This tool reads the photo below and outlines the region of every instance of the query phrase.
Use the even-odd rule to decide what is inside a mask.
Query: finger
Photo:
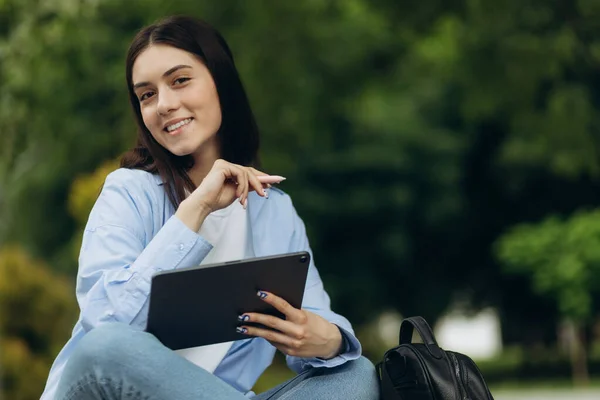
[[[274,175],[267,175],[269,176],[263,175],[259,175],[258,178],[262,183],[278,184],[279,183],[286,179],[285,177]]]
[[[236,165],[222,160],[218,160],[214,165],[214,167],[218,167],[220,169],[224,179],[225,184],[231,183],[237,185],[236,190],[236,197],[239,197],[243,191],[243,184],[242,186],[243,181],[239,175],[244,171]]]
[[[300,356],[300,353],[298,349],[291,348],[287,346],[277,343],[271,343],[272,345],[284,354],[286,355],[293,356]]]
[[[252,167],[248,167],[249,170],[257,176],[267,177],[270,175],[262,171],[256,169]]]
[[[245,335],[264,338],[266,340],[275,344],[279,344],[288,347],[299,347],[300,345],[299,341],[284,334],[280,332],[275,331],[268,329],[261,328],[249,326],[244,325],[236,328],[237,332]]]
[[[250,186],[260,195],[263,197],[268,197],[268,196],[264,190],[262,184],[254,173],[251,168],[248,168],[248,178]]]
[[[296,339],[304,339],[305,335],[305,329],[299,325],[296,324],[278,317],[259,313],[246,313],[238,317],[238,322],[245,323],[251,322],[258,323],[276,330]]]
[[[276,184],[281,182],[286,179],[285,177],[274,175],[269,175],[262,171],[260,171],[252,167],[248,168],[256,175],[258,179],[262,184],[263,188],[271,188],[271,184]]]
[[[271,176],[264,172],[256,169],[252,167],[248,167],[249,170],[256,176],[258,180],[261,184],[262,189],[268,189],[272,187],[271,183],[273,183],[270,181],[278,181],[274,183],[278,183],[280,182],[279,177],[274,177],[276,178],[275,180],[273,176]]]
[[[228,168],[231,175],[235,180],[237,182],[236,195],[242,205],[244,200],[244,196],[247,192],[248,181],[247,178],[247,174],[244,168],[234,164],[230,164]]]
[[[258,291],[257,294],[262,300],[271,305],[281,312],[285,315],[287,320],[298,324],[302,324],[306,323],[306,315],[299,309],[295,308],[286,301],[280,297],[273,294],[269,292],[263,291]]]
[[[241,167],[240,166],[241,174],[241,178],[240,178],[243,182],[243,192],[240,198],[241,203],[244,209],[246,209],[246,208],[248,193],[250,189],[249,179],[249,175],[245,168]]]

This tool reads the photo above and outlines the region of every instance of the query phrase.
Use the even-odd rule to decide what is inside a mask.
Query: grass
[[[521,381],[514,379],[490,384],[490,390],[494,393],[497,391],[517,391],[521,392],[558,389],[559,390],[567,390],[572,389],[576,391],[579,390],[600,389],[600,376],[593,376],[590,381],[589,385],[585,387],[574,386],[572,381],[568,378],[528,381]],[[288,368],[285,362],[285,358],[281,353],[277,352],[273,363],[258,380],[253,389],[256,394],[261,393],[281,383],[294,377],[295,373]]]
[[[543,380],[537,381],[531,381],[524,382],[516,380],[497,383],[490,385],[490,389],[494,392],[495,391],[513,390],[526,391],[540,390],[563,389],[584,390],[600,388],[600,377],[594,377],[590,382],[588,386],[575,386],[570,379]]]
[[[258,394],[278,385],[279,384],[294,377],[295,373],[288,368],[285,362],[285,357],[279,352],[277,352],[272,364],[261,376],[253,388],[253,391]]]

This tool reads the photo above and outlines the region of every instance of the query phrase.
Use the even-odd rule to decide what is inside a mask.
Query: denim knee
[[[153,336],[145,332],[135,330],[128,325],[120,323],[107,323],[91,330],[82,338],[71,356],[67,365],[80,371],[98,367],[104,367],[114,369],[123,367],[129,364],[136,358],[136,354],[140,354],[141,348],[145,346],[148,341],[157,341]]]
[[[379,396],[379,381],[376,372],[375,367],[371,361],[362,355],[360,358],[344,363],[345,371],[352,382],[353,389],[356,391],[355,394],[363,393],[357,398],[366,399],[377,399]]]
[[[363,356],[355,360],[346,362],[343,366],[347,366],[348,370],[352,373],[359,375],[365,375],[369,376],[375,374],[375,368],[373,364],[370,360]]]

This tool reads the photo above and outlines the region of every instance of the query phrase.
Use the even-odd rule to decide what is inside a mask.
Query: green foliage
[[[133,141],[120,133],[131,131],[131,124],[120,65],[125,39],[109,25],[98,24],[95,5],[73,1],[40,2],[31,1],[8,1],[13,14],[12,27],[5,38],[0,38],[2,89],[0,93],[0,130],[2,134],[2,159],[0,170],[0,183],[3,188],[0,194],[0,218],[5,221],[0,230],[0,242],[8,240],[20,242],[34,253],[50,260],[53,264],[62,265],[74,262],[71,258],[62,256],[63,247],[73,234],[75,227],[66,210],[66,194],[73,176],[79,172],[93,169],[100,162],[119,153],[125,142]]]
[[[537,224],[526,224],[517,226],[499,240],[498,249],[498,256],[505,265],[508,272],[523,274],[531,277],[535,291],[541,294],[552,296],[557,302],[560,310],[564,316],[577,321],[588,321],[593,314],[593,299],[600,295],[600,210],[578,213],[565,221],[553,216]]]
[[[502,354],[492,359],[477,361],[477,364],[489,385],[494,389],[499,388],[519,388],[546,387],[561,388],[574,387],[573,381],[568,379],[570,372],[570,360],[567,354],[556,351],[555,347],[537,349],[534,354],[528,349],[516,346],[504,349]],[[591,354],[588,357],[590,373],[592,380],[591,385],[597,386],[600,375],[600,358]]]
[[[107,175],[119,167],[118,161],[114,160],[110,160],[100,165],[96,170],[89,174],[82,175],[75,178],[72,184],[69,195],[68,203],[70,215],[77,221],[78,226],[82,229],[87,221],[90,212],[99,195]]]
[[[505,340],[553,341],[557,304],[532,291],[527,274],[507,274],[493,254],[493,245],[510,226],[596,206],[600,201],[600,140],[598,135],[600,99],[600,8],[595,0],[583,0],[554,3],[539,1],[425,0],[413,3],[387,0],[233,1],[164,2],[160,1],[1,0],[0,11],[0,243],[13,241],[48,262],[52,269],[75,274],[80,231],[106,170],[88,178],[106,160],[113,160],[132,143],[135,134],[124,85],[124,54],[137,29],[167,14],[184,13],[204,18],[219,28],[229,42],[262,132],[262,160],[266,171],[289,177],[281,188],[289,192],[306,223],[317,263],[336,309],[358,325],[388,307],[407,315],[420,314],[433,322],[456,298],[501,309]],[[578,263],[565,257],[569,269]]]
[[[0,345],[2,349],[0,356],[2,388],[4,397],[17,400],[37,398],[41,394],[52,361],[68,337],[76,317],[77,308],[73,292],[74,288],[63,279],[53,275],[44,263],[33,259],[19,248],[5,248],[0,251]]]

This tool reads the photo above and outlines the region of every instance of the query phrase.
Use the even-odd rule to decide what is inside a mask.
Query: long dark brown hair
[[[222,122],[217,134],[221,152],[220,157],[229,162],[247,166],[258,164],[259,131],[246,94],[235,66],[231,50],[220,33],[206,22],[188,16],[171,16],[144,28],[135,36],[128,50],[126,61],[126,77],[130,100],[138,130],[136,146],[122,156],[120,166],[126,168],[139,169],[160,175],[170,201],[176,209],[185,197],[185,189],[192,191],[196,189],[187,172],[195,164],[192,155],[176,156],[156,142],[143,122],[139,101],[133,89],[132,74],[133,64],[142,51],[154,44],[168,45],[188,52],[198,57],[207,67],[215,83],[220,103]]]

